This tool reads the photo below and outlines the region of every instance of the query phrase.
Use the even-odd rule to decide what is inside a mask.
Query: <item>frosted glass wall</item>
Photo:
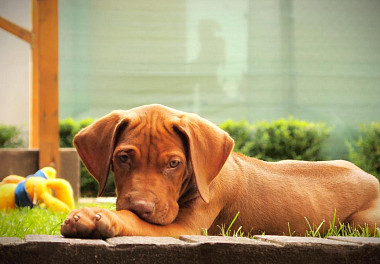
[[[220,123],[229,118],[237,120],[246,119],[250,121],[269,120],[290,116],[311,121],[323,121],[335,127],[330,142],[335,144],[330,156],[342,158],[345,151],[344,140],[356,135],[359,124],[380,120],[380,1],[321,0],[317,1],[263,0],[190,0],[134,1],[66,0],[59,2],[60,86],[60,117],[84,118],[101,116],[114,109],[126,109],[147,103],[159,103],[187,111],[196,112],[216,123]]]

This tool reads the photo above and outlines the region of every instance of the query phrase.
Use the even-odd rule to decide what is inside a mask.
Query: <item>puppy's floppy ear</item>
[[[97,181],[99,185],[98,196],[99,196],[103,193],[108,176],[113,152],[118,134],[128,125],[129,120],[126,115],[126,111],[114,111],[109,114],[101,118],[82,130],[78,132],[74,138],[73,142],[81,159],[89,172]]]
[[[207,203],[209,202],[209,186],[212,181],[219,173],[229,156],[234,146],[234,141],[227,133],[207,120],[202,118],[195,114],[188,114],[186,113],[181,116],[179,121],[174,124],[174,127],[186,136],[189,147],[189,155],[193,168],[197,187],[202,199]]]

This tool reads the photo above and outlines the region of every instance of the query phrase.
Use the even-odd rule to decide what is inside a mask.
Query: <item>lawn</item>
[[[26,235],[31,234],[60,235],[60,226],[63,221],[67,217],[67,213],[54,212],[50,210],[38,208],[28,209],[30,208],[20,208],[22,209],[9,210],[8,212],[0,210],[0,237],[17,237],[22,238]],[[320,237],[324,238],[330,236],[350,236],[373,237],[380,237],[380,227],[370,231],[368,227],[354,227],[342,224],[334,217],[332,223],[327,223],[323,222],[318,225],[310,224],[306,218],[305,219],[309,226],[309,230],[305,232],[305,237]],[[224,225],[220,226],[220,234],[224,236],[244,236],[254,238],[251,234],[245,234],[240,231],[242,227],[234,227],[234,223],[239,214],[239,212],[228,226]],[[97,204],[91,203],[82,203],[77,206],[78,208],[95,206],[115,210],[115,203],[101,203]],[[284,233],[284,235],[291,236],[296,235],[292,231],[289,224],[288,233]],[[322,232],[323,227],[328,227],[327,231]],[[207,230],[203,230],[203,235],[207,235]]]
[[[336,217],[336,212],[334,212],[332,222],[327,223],[326,221],[322,221],[319,225],[311,224],[305,216],[305,221],[308,225],[309,229],[305,231],[304,237],[311,237],[326,238],[332,236],[342,236],[365,237],[380,237],[380,228],[375,226],[374,230],[370,230],[367,225],[363,227],[359,226],[354,226],[346,225],[340,222]],[[240,230],[243,228],[241,226],[234,230],[233,226],[235,221],[239,215],[239,211],[235,216],[231,223],[227,226],[225,225],[219,226],[221,232],[220,235],[225,236],[245,237],[254,238],[254,235],[250,234],[246,234]],[[283,234],[285,236],[296,236],[295,231],[292,230],[288,222],[288,232]],[[207,235],[207,230],[202,230],[203,235]],[[261,234],[265,236],[265,232]]]
[[[18,209],[10,210],[8,212],[0,210],[0,237],[17,237],[22,238],[26,235],[31,234],[60,235],[60,226],[63,221],[67,217],[67,213],[59,212],[54,212],[50,210],[38,208],[28,209],[30,208],[22,208]],[[82,203],[77,206],[77,208],[88,207],[101,207],[115,210],[115,204],[107,203],[94,204],[92,203]]]

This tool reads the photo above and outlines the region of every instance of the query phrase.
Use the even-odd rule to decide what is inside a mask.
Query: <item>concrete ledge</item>
[[[25,177],[36,172],[39,168],[38,150],[34,149],[20,149],[17,148],[13,149],[0,149],[0,181],[7,176],[11,174],[14,174]],[[68,180],[72,186],[74,193],[74,197],[77,201],[80,195],[80,160],[75,148],[60,148],[61,170],[58,177]]]
[[[328,239],[275,236],[256,236],[255,239],[228,237],[182,236],[178,239],[166,237],[118,237],[105,240],[92,239],[68,239],[61,236],[33,235],[28,235],[24,239],[0,237],[0,257],[1,263],[58,263],[143,263],[260,263],[376,263],[380,263],[380,238],[332,237]]]

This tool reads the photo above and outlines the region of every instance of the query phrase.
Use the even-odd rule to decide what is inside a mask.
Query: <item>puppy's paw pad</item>
[[[70,212],[68,217],[66,218],[61,226],[61,234],[66,237],[89,238],[106,238],[110,237],[115,236],[115,231],[111,223],[111,212],[105,209],[95,208],[82,208],[84,209],[77,210]]]

